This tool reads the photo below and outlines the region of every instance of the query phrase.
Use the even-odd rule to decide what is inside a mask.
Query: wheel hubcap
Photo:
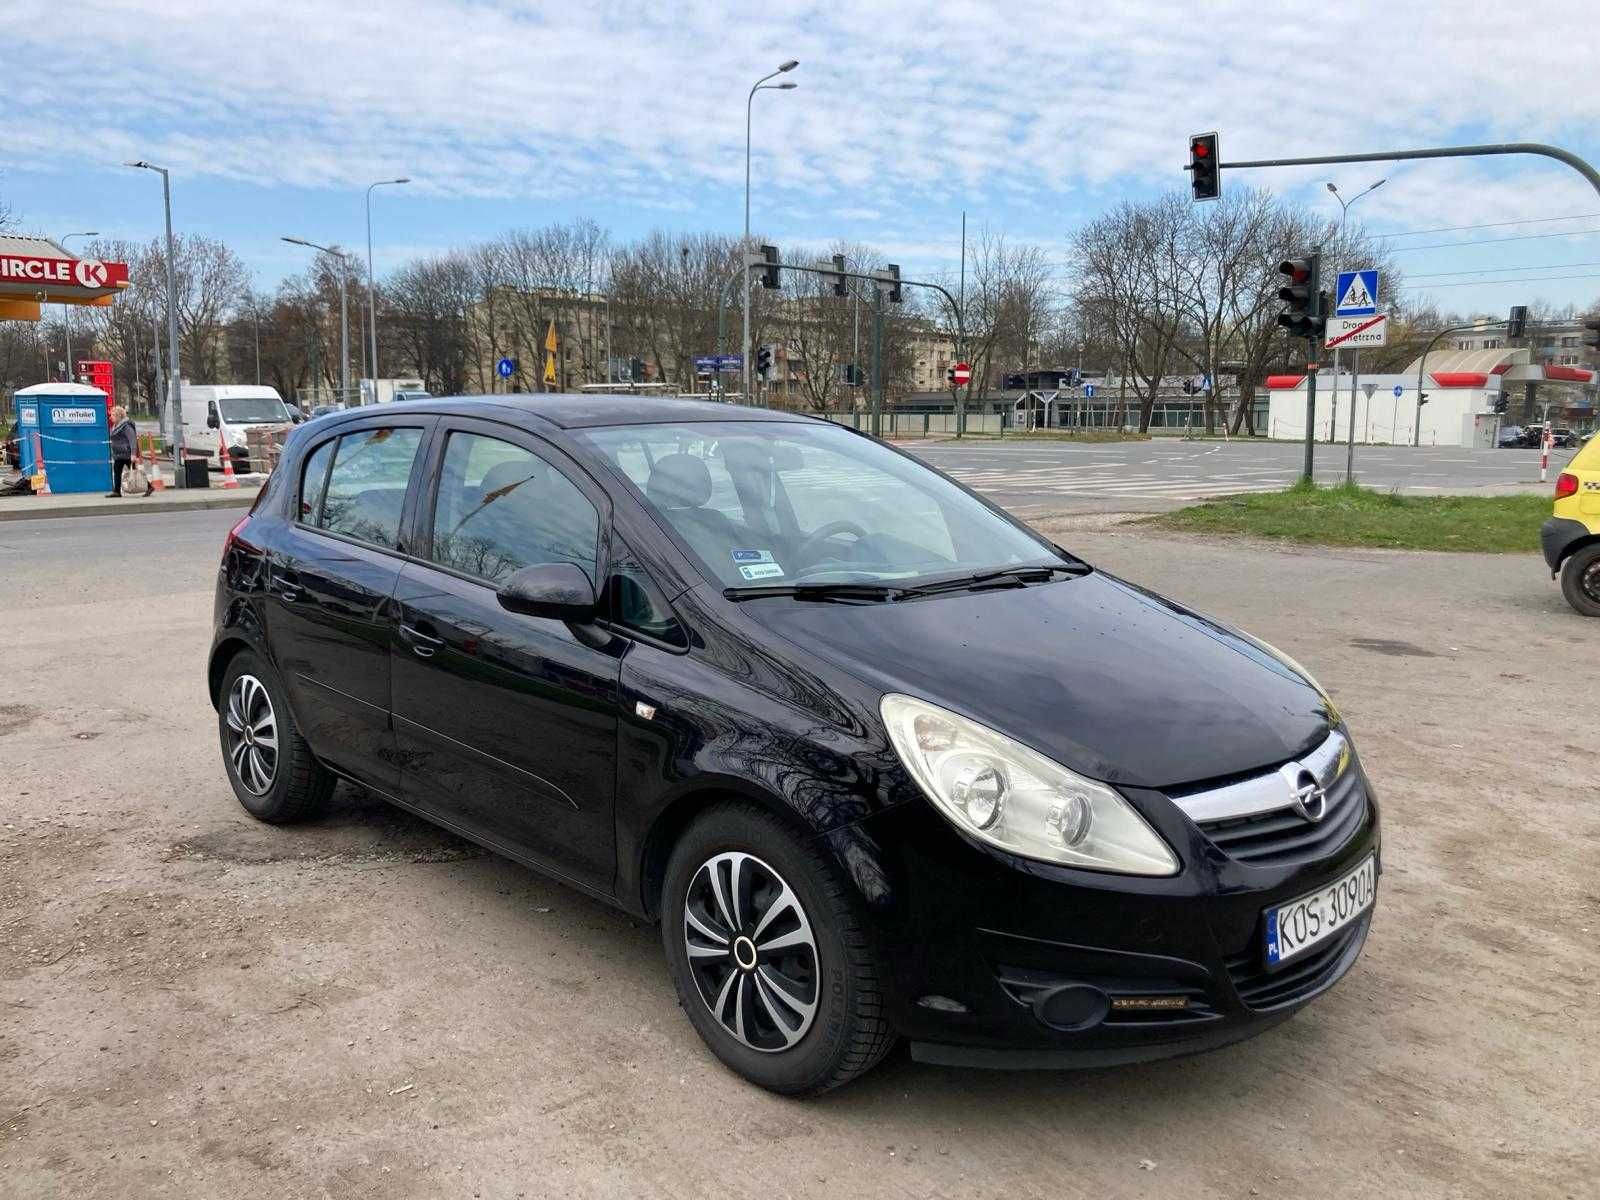
[[[278,746],[275,713],[266,687],[253,675],[241,675],[230,690],[225,717],[228,734],[228,753],[230,763],[238,780],[253,795],[264,795],[273,786],[278,762]]]
[[[685,901],[684,936],[689,963],[700,997],[719,1024],[742,1044],[765,1053],[790,1049],[807,1033],[815,1018],[819,993],[819,967],[814,935],[800,900],[784,879],[764,861],[742,852],[724,852],[704,862],[692,878]]]
[[[1600,558],[1586,568],[1581,578],[1581,586],[1583,590],[1591,600],[1600,603]]]

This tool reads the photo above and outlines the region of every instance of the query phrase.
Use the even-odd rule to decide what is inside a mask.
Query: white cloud
[[[1401,147],[1463,137],[1558,142],[1600,159],[1600,55],[1572,5],[1528,0],[1508,19],[1502,4],[1347,0],[1306,16],[1244,0],[1204,5],[1160,0],[816,4],[809,0],[648,4],[641,0],[388,0],[338,5],[321,0],[82,0],[67,19],[46,0],[9,0],[0,66],[8,86],[0,156],[15,171],[75,175],[134,156],[165,162],[185,177],[347,191],[402,171],[421,195],[505,199],[574,212],[599,202],[704,225],[732,228],[743,182],[746,89],[782,58],[800,58],[796,91],[757,94],[754,125],[757,227],[788,239],[870,238],[910,260],[942,265],[954,257],[961,208],[1018,236],[1057,243],[1079,220],[1126,193],[1182,186],[1186,134],[1220,129],[1225,160]],[[1390,181],[1356,210],[1373,229],[1415,228],[1600,210],[1600,199],[1564,166],[1508,160],[1229,173],[1224,182],[1310,192],[1331,176],[1352,192],[1382,173]]]

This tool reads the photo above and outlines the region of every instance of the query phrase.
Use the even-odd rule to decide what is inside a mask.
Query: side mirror
[[[598,603],[594,585],[581,567],[571,563],[543,563],[523,567],[512,574],[498,590],[497,597],[501,606],[509,611],[535,617],[581,623],[590,621],[597,615]]]
[[[220,421],[218,412],[214,404],[208,407],[207,424],[208,428],[216,429],[220,427]]]

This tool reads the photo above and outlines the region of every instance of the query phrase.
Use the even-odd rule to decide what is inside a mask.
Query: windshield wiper
[[[1021,565],[986,571],[950,579],[937,580],[901,589],[902,597],[923,596],[965,590],[983,590],[1006,587],[1022,587],[1032,583],[1047,582],[1058,575],[1079,576],[1088,574],[1091,569],[1086,563],[1062,563],[1064,564]]]
[[[784,596],[800,599],[889,601],[899,598],[903,593],[903,589],[877,583],[855,582],[799,582],[801,583],[767,585],[752,587],[730,587],[723,590],[724,598],[735,601]]]

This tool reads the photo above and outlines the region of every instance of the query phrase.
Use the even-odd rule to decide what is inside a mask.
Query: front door
[[[319,759],[391,796],[398,792],[399,774],[389,716],[393,593],[401,568],[402,512],[426,424],[409,426],[365,425],[330,438],[307,455],[295,503],[297,518],[276,533],[269,547],[267,636],[303,735]]]
[[[442,427],[428,473],[439,481],[429,509],[419,514],[420,559],[404,566],[394,596],[399,635],[394,645],[393,713],[403,768],[402,798],[440,821],[537,860],[548,868],[597,890],[610,892],[614,870],[615,748],[621,638],[597,649],[562,622],[513,614],[499,606],[496,589],[518,567],[543,562],[575,562],[596,578],[605,500],[584,475],[536,439],[496,424],[461,419]]]

